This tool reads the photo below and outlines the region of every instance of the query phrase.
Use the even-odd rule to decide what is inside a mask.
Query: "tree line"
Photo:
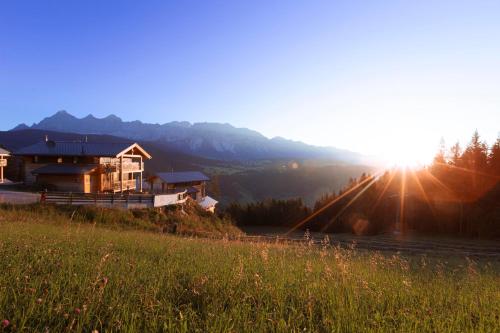
[[[449,235],[466,237],[493,238],[500,237],[500,137],[489,147],[476,131],[467,145],[463,148],[457,143],[446,149],[443,142],[431,165],[419,169],[399,168],[388,170],[381,174],[362,174],[358,179],[350,179],[349,183],[339,192],[326,194],[316,201],[312,208],[306,207],[301,199],[285,200],[271,200],[243,205],[236,203],[232,204],[224,211],[240,225],[270,225],[329,232],[349,232],[357,234],[402,233],[416,233]]]

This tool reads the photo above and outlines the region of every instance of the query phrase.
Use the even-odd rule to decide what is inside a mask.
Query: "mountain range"
[[[78,118],[65,111],[60,111],[32,125],[20,124],[10,131],[17,131],[31,129],[85,134],[109,135],[137,141],[153,142],[184,153],[204,158],[231,161],[275,160],[292,159],[322,159],[351,164],[370,164],[370,159],[358,153],[332,147],[319,147],[278,137],[270,139],[256,131],[245,128],[237,128],[229,124],[215,123],[193,123],[176,121],[163,124],[144,123],[140,121],[124,121],[113,114],[103,118],[97,118],[90,114],[83,118]]]
[[[146,177],[157,172],[189,170],[199,170],[204,172],[212,178],[208,191],[218,199],[222,205],[237,201],[241,203],[258,201],[273,198],[277,199],[302,198],[306,204],[312,206],[316,200],[324,194],[338,191],[352,178],[357,177],[363,173],[374,171],[372,167],[361,165],[352,165],[344,163],[337,163],[321,160],[228,161],[205,158],[184,153],[170,147],[163,143],[137,140],[154,158],[146,162]],[[128,142],[128,139],[107,135],[83,134],[34,129],[23,129],[19,128],[15,131],[0,131],[0,145],[14,152],[20,148],[31,145],[44,139],[46,134],[51,140],[60,141],[68,141],[83,140],[85,136],[89,142]],[[20,179],[22,173],[19,165],[12,161],[6,171],[7,177],[15,181]]]

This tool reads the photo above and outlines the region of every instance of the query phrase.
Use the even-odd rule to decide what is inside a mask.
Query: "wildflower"
[[[79,308],[75,308],[74,311],[75,314],[79,315],[81,313],[81,309]]]
[[[261,251],[261,256],[264,263],[267,263],[268,261],[268,250],[269,249],[265,248]]]
[[[262,279],[258,273],[256,273],[254,274],[255,280],[255,285],[258,289],[262,284]]]
[[[10,321],[6,319],[4,319],[1,323],[2,327],[5,328],[9,326],[10,325]]]
[[[37,304],[41,304],[43,300],[41,299],[43,298],[38,298],[36,301]]]

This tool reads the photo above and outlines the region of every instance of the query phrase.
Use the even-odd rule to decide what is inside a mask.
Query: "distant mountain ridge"
[[[296,161],[298,160],[226,161],[200,157],[182,152],[164,142],[145,141],[135,140],[152,155],[153,159],[145,161],[145,178],[157,172],[180,171],[188,171],[192,170],[201,171],[213,178],[209,190],[223,205],[236,201],[241,202],[253,202],[272,198],[279,199],[302,198],[307,204],[312,206],[316,200],[326,193],[338,192],[351,178],[357,177],[363,173],[370,173],[375,169],[369,166],[340,163],[332,163],[322,160]],[[38,129],[20,129],[13,131],[0,131],[0,145],[14,153],[19,149],[40,142],[47,135],[50,140],[61,141],[116,142],[131,142],[126,138],[107,135],[60,132]],[[20,180],[22,176],[20,165],[13,157],[5,174],[12,180]]]
[[[207,158],[222,160],[238,160],[242,161],[251,160],[274,159],[327,159],[350,164],[360,164],[369,163],[369,159],[358,153],[331,147],[319,147],[277,137],[270,139],[256,131],[245,128],[237,128],[229,124],[213,123],[193,123],[176,121],[163,124],[152,124],[139,121],[124,121],[115,115],[110,115],[103,118],[97,118],[90,114],[83,118],[78,118],[65,111],[60,111],[31,126],[22,123],[10,131],[34,129],[85,134],[102,134],[125,138],[133,140],[155,142],[159,144],[163,143],[184,153]]]

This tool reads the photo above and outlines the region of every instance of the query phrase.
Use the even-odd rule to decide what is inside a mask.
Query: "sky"
[[[92,114],[100,118],[113,113],[125,120],[161,123],[177,120],[196,122],[220,122],[257,130],[269,137],[279,136],[321,146],[333,146],[390,159],[406,158],[431,159],[443,137],[449,146],[458,140],[465,144],[476,129],[490,144],[496,139],[500,130],[500,1],[425,1],[291,1],[231,1],[113,1],[50,1],[0,0],[0,130],[7,130],[22,122],[30,124],[63,109],[78,117]]]

